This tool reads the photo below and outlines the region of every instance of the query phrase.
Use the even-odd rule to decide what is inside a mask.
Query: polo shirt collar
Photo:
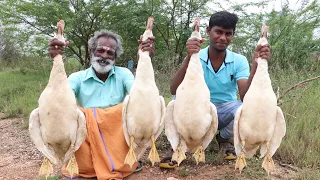
[[[202,50],[199,55],[201,60],[205,62],[207,62],[209,59],[208,55],[208,51],[210,46],[208,46]],[[229,63],[234,61],[234,56],[233,56],[231,51],[227,49],[226,50],[226,54],[225,63]]]

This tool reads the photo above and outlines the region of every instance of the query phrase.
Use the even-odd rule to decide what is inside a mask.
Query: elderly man
[[[88,177],[86,178],[97,177],[100,179],[120,179],[131,174],[135,169],[130,169],[128,165],[123,164],[126,155],[128,151],[128,147],[123,134],[121,117],[122,103],[127,93],[129,93],[134,81],[134,77],[130,70],[126,68],[120,67],[114,65],[116,60],[123,52],[120,36],[110,31],[102,30],[104,31],[95,32],[93,37],[88,42],[88,47],[91,54],[91,65],[88,69],[71,74],[68,78],[69,83],[76,97],[78,105],[85,114],[87,122],[87,138],[76,153],[76,157],[79,168],[79,174],[72,176]],[[50,41],[48,50],[52,58],[58,54],[62,54],[64,43],[54,39]],[[154,54],[154,36],[145,41],[139,41],[140,48],[144,51],[149,51],[151,56]],[[142,168],[141,162],[133,167],[138,170]],[[63,167],[62,171],[65,176],[70,176]]]

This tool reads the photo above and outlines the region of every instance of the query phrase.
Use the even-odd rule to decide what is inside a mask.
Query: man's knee
[[[233,144],[233,138],[231,137],[224,137],[222,134],[224,133],[221,133],[221,131],[215,136],[217,137],[215,137],[218,143],[218,144],[225,143],[229,143]]]
[[[232,120],[228,125],[221,129],[220,128],[220,133],[221,137],[225,139],[229,139],[233,138],[233,133],[234,135],[233,130],[234,120]]]

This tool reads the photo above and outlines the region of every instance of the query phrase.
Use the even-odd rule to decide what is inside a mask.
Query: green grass
[[[315,168],[313,169],[305,168],[307,169],[303,169],[299,171],[299,174],[297,178],[299,180],[305,180],[316,179],[320,179],[320,168],[316,169]]]
[[[40,180],[58,180],[61,178],[58,176],[50,176],[46,178],[44,177],[38,179]]]
[[[6,117],[14,117],[20,115],[28,116],[32,110],[37,107],[37,101],[40,95],[46,84],[48,78],[42,74],[36,73],[24,73],[18,69],[13,69],[15,70],[0,72],[0,82],[1,86],[0,93],[0,111],[4,112]]]
[[[250,178],[255,179],[259,179],[261,177],[266,177],[268,176],[266,171],[261,167],[261,165],[263,161],[263,159],[253,158],[245,160],[247,161],[247,166],[243,171],[244,176]]]
[[[0,117],[1,118],[15,117],[21,115],[28,117],[32,110],[38,106],[38,99],[41,93],[47,84],[51,70],[52,62],[51,60],[45,59],[35,60],[30,58],[10,66],[1,65],[0,80],[1,87],[0,90],[0,112],[4,112],[4,116]],[[69,61],[65,63],[67,75],[82,68],[77,62],[73,60],[69,60]]]
[[[181,167],[183,168],[180,168],[178,174],[179,172],[179,176],[184,177],[188,176],[190,174],[190,170],[185,167]]]
[[[170,92],[170,83],[172,78],[174,74],[174,71],[169,69],[170,70],[160,71],[155,71],[155,75],[156,83],[159,89],[160,95],[163,96],[166,103],[166,105],[172,100],[172,96]]]
[[[288,163],[292,163],[300,167],[320,167],[320,158],[319,154],[320,150],[320,123],[319,119],[320,109],[320,79],[318,79],[295,89],[295,90],[287,94],[282,101],[281,107],[286,119],[287,131],[281,145],[275,156]],[[320,70],[312,71],[307,71],[301,70],[301,72],[297,72],[292,69],[284,71],[274,71],[273,76],[273,84],[275,88],[279,86],[283,93],[284,90],[299,82],[319,75]]]

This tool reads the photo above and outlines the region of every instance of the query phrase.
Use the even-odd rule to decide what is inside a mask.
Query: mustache
[[[108,65],[112,63],[110,62],[114,62],[113,61],[112,59],[105,59],[101,57],[93,57],[92,60],[92,62],[96,62],[100,64]]]
[[[100,64],[106,64],[107,65],[111,63],[106,59],[100,59],[95,62],[98,62]]]

